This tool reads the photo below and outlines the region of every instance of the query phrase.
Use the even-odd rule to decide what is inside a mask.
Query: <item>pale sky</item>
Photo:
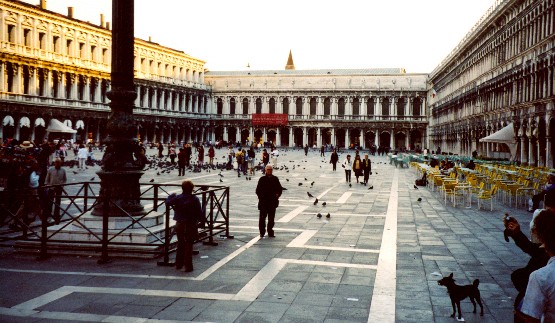
[[[245,70],[247,65],[256,70],[284,69],[290,49],[292,50],[295,67],[299,70],[310,69],[405,68],[408,73],[429,73],[450,53],[493,4],[495,0],[281,0],[135,0],[135,36],[147,40],[150,35],[153,42],[182,51],[196,58],[206,61],[205,67],[211,70]],[[100,13],[104,13],[107,21],[111,21],[111,0],[47,0],[47,9],[67,15],[67,6],[74,6],[74,18],[98,24]],[[24,0],[32,4],[38,4],[40,0]]]

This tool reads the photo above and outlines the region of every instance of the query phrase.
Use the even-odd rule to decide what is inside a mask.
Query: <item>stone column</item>
[[[360,143],[360,147],[364,148],[365,146],[365,134],[364,129],[360,129],[359,132],[360,130],[360,137],[359,141]]]
[[[335,132],[335,128],[331,128],[331,141],[330,145],[331,144],[335,147],[337,146]]]
[[[412,117],[409,119],[413,119],[412,116],[413,115],[410,110],[410,101],[414,99],[408,96],[406,98],[405,107],[405,111],[404,115],[408,117]]]
[[[277,146],[281,146],[281,131],[280,127],[277,127],[276,130],[276,140],[275,145]]]
[[[227,142],[229,141],[227,126],[223,126],[223,140]]]
[[[302,145],[303,147],[308,144],[308,134],[307,127],[303,127],[303,141]],[[310,148],[310,145],[309,146]]]
[[[353,97],[350,96],[346,97],[345,114],[346,118],[348,115],[349,117],[345,119],[352,119],[353,113]]]
[[[533,141],[531,137],[530,137],[528,141],[528,159],[529,165],[534,165],[536,164],[535,155],[534,157]]]
[[[90,102],[90,78],[87,76],[83,76],[83,92],[83,101],[88,102],[86,103]]]
[[[319,149],[322,145],[322,141],[321,128],[316,128],[317,140],[317,146]]]
[[[254,143],[254,129],[251,125],[249,128],[249,136],[250,144]]]
[[[0,92],[5,92],[5,67],[6,63],[2,61],[0,61]]]
[[[77,74],[71,73],[70,76],[71,87],[70,92],[70,97],[69,99],[73,100],[77,100]]]
[[[546,139],[546,166],[549,168],[553,168],[553,161],[551,151],[551,147],[552,145],[550,136],[547,136]]]
[[[390,145],[391,149],[395,149],[396,148],[395,145],[395,141],[394,128],[391,128],[390,139]]]
[[[37,68],[33,67],[35,66],[30,66],[28,67],[29,73],[29,95],[36,96],[37,94],[37,87],[38,83],[37,82]]]
[[[22,77],[21,76],[21,72],[22,68],[20,64],[12,64],[13,69],[12,70],[13,75],[12,90],[13,93],[20,94],[21,92],[21,81]]]
[[[363,96],[359,98],[359,113],[362,119],[367,119],[368,112],[367,107],[367,102],[368,98]]]
[[[135,88],[137,94],[137,98],[136,96],[134,104],[136,108],[140,108],[141,106],[140,102],[141,96],[141,87],[140,85],[136,85]]]
[[[324,114],[324,107],[323,103],[324,99],[322,97],[318,97],[317,100],[317,115],[319,116],[320,120]]]
[[[94,102],[100,102],[102,101],[101,96],[101,89],[102,79],[98,78],[95,78],[96,85],[95,88]]]
[[[344,144],[345,148],[349,148],[350,144],[349,135],[349,130],[347,127],[345,130],[345,139]]]
[[[383,115],[381,113],[381,97],[375,97],[374,104],[374,113],[375,117],[377,120],[381,120],[381,117],[379,116]]]
[[[263,137],[263,142],[267,142],[267,128],[265,127],[263,127],[263,135],[262,133]]]
[[[375,143],[374,143],[376,147],[379,147],[379,138],[380,134],[379,129],[376,129],[375,132]]]
[[[293,127],[289,127],[289,147],[295,147],[293,136]]]

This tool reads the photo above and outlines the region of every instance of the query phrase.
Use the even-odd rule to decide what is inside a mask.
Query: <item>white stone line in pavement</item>
[[[345,192],[335,203],[341,204],[346,202],[350,196],[351,196],[353,192]]]
[[[287,214],[282,217],[275,222],[283,223],[286,223],[290,221],[295,218],[298,214],[302,213],[308,206],[298,206],[298,207],[291,211]]]
[[[397,220],[398,198],[398,171],[396,168],[394,172],[387,211],[379,255],[376,276],[374,283],[374,287],[369,315],[367,322],[379,322],[383,323],[390,322],[395,322],[396,288],[396,280]]]
[[[126,274],[103,273],[83,272],[50,271],[36,270],[24,270],[4,268],[0,268],[0,271],[11,272],[20,272],[31,273],[50,274],[69,275],[92,276],[113,277],[132,278],[178,280],[204,280],[211,274],[257,242],[261,238],[258,236],[236,250],[234,252],[223,258],[207,269],[197,277],[170,276],[156,275]]]
[[[223,258],[206,270],[194,280],[203,280],[214,272],[221,267],[250,247],[260,240],[260,236],[256,236],[256,237],[252,239],[246,244],[242,246],[234,252]]]
[[[304,229],[300,229],[282,228],[274,228],[274,231],[293,232],[303,232],[305,231]],[[257,233],[259,229],[258,226],[246,226],[230,225],[230,230],[231,228],[246,229],[256,229],[256,231]]]
[[[331,262],[311,260],[289,259],[287,259],[288,263],[293,264],[315,265],[320,266],[335,267],[352,268],[365,269],[376,270],[378,266],[374,265],[355,264],[347,263],[343,263]]]
[[[273,258],[268,262],[234,297],[233,296],[233,300],[248,301],[254,301],[273,279],[281,270],[288,262],[284,259]]]
[[[297,248],[302,248],[322,250],[345,251],[351,252],[366,253],[378,253],[380,250],[370,249],[362,249],[341,247],[325,246],[307,245],[308,241],[319,231],[316,230],[306,230],[290,242],[286,247]]]
[[[383,214],[363,214],[343,213],[334,213],[331,215],[335,216],[339,216],[356,217],[384,217],[387,215]],[[324,211],[326,209],[322,209],[322,211],[318,212],[303,212],[303,214],[311,215],[315,215],[318,213],[328,213]]]
[[[25,302],[19,304],[12,307],[12,308],[20,310],[33,310],[60,298],[67,296],[73,292],[72,288],[64,286],[57,289]]]

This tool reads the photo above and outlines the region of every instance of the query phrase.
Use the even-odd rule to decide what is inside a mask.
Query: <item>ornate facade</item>
[[[353,145],[368,147],[373,144],[377,146],[398,148],[421,147],[425,146],[427,120],[426,107],[426,74],[407,74],[401,69],[321,70],[288,70],[213,72],[206,72],[206,80],[213,90],[213,100],[218,120],[216,124],[216,136],[231,141],[271,141],[280,146],[295,146],[331,144],[342,147]],[[288,114],[288,126],[252,126],[251,121],[251,114]]]
[[[0,39],[0,138],[8,138],[41,140],[44,136],[50,119],[58,119],[78,132],[72,139],[100,141],[106,136],[104,127],[110,110],[105,94],[110,90],[111,35],[108,25],[101,20],[100,25],[95,25],[72,18],[72,9],[66,16],[46,10],[44,2],[37,6],[18,1],[1,1],[0,6],[0,23],[2,27]],[[209,132],[211,115],[210,88],[204,84],[204,62],[181,52],[147,41],[135,39],[135,68],[137,95],[134,112],[136,117],[138,136],[149,141],[174,141],[205,140],[214,135]]]
[[[555,87],[554,83],[555,53],[555,0],[499,0],[488,11],[453,52],[430,74],[431,89],[428,96],[431,114],[429,131],[431,148],[439,147],[443,150],[468,155],[475,151],[486,156],[502,156],[509,148],[503,144],[483,143],[478,140],[512,124],[514,129],[516,149],[515,160],[527,164],[553,167],[555,151],[551,141],[555,136]]]

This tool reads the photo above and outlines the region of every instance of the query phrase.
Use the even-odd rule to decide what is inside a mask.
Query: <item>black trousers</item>
[[[275,208],[271,208],[269,209],[261,209],[259,215],[259,228],[260,236],[262,237],[265,235],[266,231],[266,218],[268,218],[267,229],[268,234],[273,237],[274,233],[273,229],[275,222],[275,214],[276,210]]]
[[[349,170],[345,170],[346,179],[347,180],[345,181],[350,183],[351,181],[351,172],[353,171]]]
[[[192,256],[194,239],[193,239],[187,235],[187,227],[185,222],[178,221],[180,222],[176,222],[175,228],[175,232],[177,237],[177,243],[176,258],[175,262],[176,268],[181,269],[184,265],[186,270],[193,270]]]
[[[368,183],[369,175],[370,171],[365,170],[364,173],[364,183],[366,184]]]
[[[338,163],[334,162],[336,163],[332,163],[333,167],[333,171],[336,171],[336,164]]]
[[[546,191],[544,190],[535,195],[532,196],[532,203],[533,201],[532,209],[538,209],[539,207],[540,202],[543,201],[546,194]]]

